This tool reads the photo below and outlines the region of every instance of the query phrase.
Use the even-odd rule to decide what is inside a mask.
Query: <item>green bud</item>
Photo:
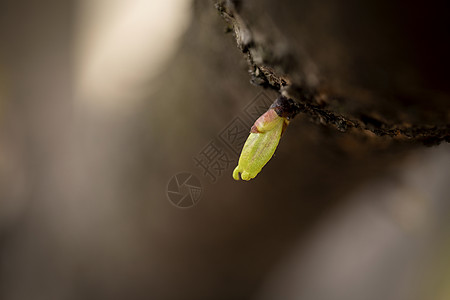
[[[272,157],[278,145],[280,139],[290,120],[299,112],[300,108],[293,100],[280,96],[271,106],[267,112],[266,112],[257,119],[251,129],[250,134],[245,143],[239,159],[238,165],[233,172],[233,178],[236,180],[242,179],[247,181],[257,176],[257,175]]]
[[[258,119],[253,126],[250,134],[245,143],[239,159],[238,165],[233,172],[233,177],[235,180],[239,180],[239,172],[243,180],[249,180],[255,177],[262,169],[272,157],[277,147],[283,131],[289,121],[285,118],[278,116],[274,109],[270,109]]]

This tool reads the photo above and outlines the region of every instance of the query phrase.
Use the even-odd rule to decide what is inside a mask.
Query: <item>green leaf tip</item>
[[[274,103],[266,112],[257,119],[251,129],[250,134],[245,143],[239,159],[238,165],[233,172],[233,178],[236,180],[242,179],[247,181],[256,177],[257,175],[272,157],[278,145],[282,134],[289,123],[289,120],[297,114],[299,110],[297,104],[293,101],[281,96]]]

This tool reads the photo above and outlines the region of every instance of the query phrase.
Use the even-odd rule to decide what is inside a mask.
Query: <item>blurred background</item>
[[[211,1],[173,0],[169,1],[121,0],[45,0],[33,3],[3,0],[0,4],[0,299],[262,299],[399,299],[450,299],[450,146],[445,144],[429,148],[393,142],[388,138],[372,136],[363,139],[314,123],[301,114],[293,121],[284,135],[275,156],[255,179],[249,182],[236,182],[230,177],[238,156],[220,139],[237,117],[246,124],[251,121],[246,112],[259,99],[275,99],[278,94],[250,84],[246,62]],[[172,204],[168,195],[168,182],[179,172],[191,173],[199,180],[202,192],[195,206],[182,209]],[[215,142],[231,162],[212,178],[196,161],[211,142]]]

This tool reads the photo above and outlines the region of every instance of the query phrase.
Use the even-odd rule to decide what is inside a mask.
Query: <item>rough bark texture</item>
[[[278,91],[298,102],[304,112],[316,123],[331,125],[344,132],[354,128],[367,134],[386,135],[399,140],[429,144],[438,144],[442,141],[450,141],[450,101],[448,79],[450,43],[444,28],[450,27],[443,3],[433,1],[425,6],[409,2],[374,1],[364,2],[353,1],[345,2],[325,0],[315,1],[217,1],[216,6],[221,15],[228,23],[236,38],[237,44],[247,58],[251,80],[255,84]]]

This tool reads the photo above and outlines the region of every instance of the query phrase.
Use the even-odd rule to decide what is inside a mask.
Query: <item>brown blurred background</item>
[[[275,100],[278,93],[250,85],[246,63],[212,2],[180,0],[164,1],[45,0],[31,3],[3,0],[0,4],[0,300],[37,299],[359,299],[450,299],[450,271],[450,148],[448,144],[427,148],[392,141],[386,137],[359,138],[312,122],[301,113],[288,127],[274,158],[252,182],[235,182],[231,176],[234,162],[213,184],[192,159],[261,93]],[[182,171],[192,173],[202,182],[202,195],[196,206],[181,210],[171,204],[167,196],[167,185],[172,176]]]

